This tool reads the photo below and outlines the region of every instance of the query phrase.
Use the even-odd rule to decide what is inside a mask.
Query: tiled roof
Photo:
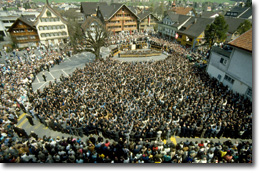
[[[228,43],[229,45],[237,47],[248,51],[252,52],[252,29],[250,29],[250,30],[244,33],[232,41]]]
[[[176,12],[176,14],[186,15],[194,8],[190,7],[174,7],[173,6],[172,11]]]

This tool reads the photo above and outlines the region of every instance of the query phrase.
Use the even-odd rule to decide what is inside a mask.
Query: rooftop
[[[239,48],[252,52],[252,29],[249,30],[238,37],[232,41],[228,43],[229,45]]]

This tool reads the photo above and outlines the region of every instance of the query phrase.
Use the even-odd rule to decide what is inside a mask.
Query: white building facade
[[[56,12],[46,3],[42,11],[37,18],[34,24],[36,26],[39,36],[41,44],[43,44],[47,46],[54,46],[59,45],[63,43],[66,43],[69,36],[67,24],[67,22]]]
[[[230,45],[234,49],[230,52],[229,52],[223,49],[216,47],[213,48],[211,52],[210,59],[207,69],[208,74],[212,77],[216,78],[226,86],[227,86],[232,90],[235,92],[245,96],[252,100],[252,62],[253,64],[252,55],[252,50],[243,48],[230,44]],[[245,34],[241,35],[242,36]]]

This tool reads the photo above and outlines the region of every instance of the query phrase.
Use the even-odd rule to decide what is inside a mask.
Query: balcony
[[[225,48],[225,49],[215,46],[213,46],[211,51],[212,51],[220,55],[225,56],[225,57],[230,58],[230,57],[232,50],[233,49]]]
[[[121,26],[122,25],[121,21],[120,23],[107,23],[106,26]]]
[[[38,34],[35,32],[22,32],[16,33],[12,32],[11,35],[16,36],[33,36],[33,35],[37,36]]]

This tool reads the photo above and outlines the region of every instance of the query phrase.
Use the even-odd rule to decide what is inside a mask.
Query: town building
[[[240,18],[245,19],[252,19],[252,7],[242,7],[236,6],[230,10],[226,12],[225,16],[228,17]]]
[[[122,31],[131,33],[138,30],[138,18],[137,14],[130,9],[130,8],[123,4],[116,3],[112,3],[109,5],[102,5],[98,6],[97,11],[97,16],[105,26],[107,30],[111,31],[115,33],[122,32]]]
[[[227,86],[235,92],[245,96],[252,100],[252,62],[253,64],[252,55],[252,28],[237,38],[232,41],[228,43],[229,48],[228,49],[217,47],[213,47],[210,55],[210,59],[209,63],[207,67],[207,73],[211,76],[217,79],[221,82],[226,86]]]
[[[46,3],[43,8],[41,12],[37,17],[36,22],[35,20],[34,25],[37,28],[41,44],[45,44],[47,46],[53,46],[58,45],[64,43],[66,43],[69,36],[67,24],[68,22],[57,12],[49,5],[48,1],[46,1]]]
[[[95,27],[98,27],[103,25],[99,18],[98,18],[94,16],[90,17],[91,16],[87,17],[83,24],[82,23],[81,28],[84,33],[86,37],[88,37],[88,33],[90,33],[94,39],[95,31]]]
[[[39,38],[36,27],[32,24],[34,24],[33,19],[37,18],[36,17],[31,15],[28,15],[26,16],[23,15],[17,19],[8,30],[8,32],[9,32],[14,44],[16,44],[18,48],[22,48],[26,47],[37,46],[39,45]]]
[[[90,16],[96,16],[98,6],[104,6],[109,5],[105,2],[81,2],[80,12],[84,14],[86,18]]]
[[[182,45],[190,48],[195,49],[201,45],[204,44],[205,40],[204,38],[205,34],[204,32],[206,28],[206,26],[214,22],[214,19],[210,18],[204,18],[194,17],[190,17],[187,21],[180,26],[179,25],[178,30],[177,32],[178,36],[176,40]]]
[[[242,23],[247,19],[237,18],[236,18],[224,16],[225,20],[228,25],[228,28],[227,37],[225,41],[228,42],[239,36],[237,32],[237,30],[241,23]]]
[[[151,12],[147,11],[142,11],[142,12],[138,14],[139,20],[139,31],[144,31],[148,32],[150,31],[154,31],[154,29],[156,26],[158,22],[159,21],[157,17],[154,16]]]
[[[184,15],[176,14],[173,12],[169,12],[168,10],[168,13],[163,20],[163,21],[158,23],[158,33],[164,37],[172,39],[174,39],[182,45],[188,47],[195,49],[203,43],[204,43],[204,32],[206,28],[207,25],[212,23],[215,20],[212,18],[205,18],[195,17]]]
[[[160,35],[164,37],[174,39],[176,35],[176,31],[178,31],[179,27],[187,22],[191,17],[189,16],[176,14],[173,12],[172,11],[168,11],[166,16],[165,16],[161,22],[158,22],[158,31],[159,35]]]

